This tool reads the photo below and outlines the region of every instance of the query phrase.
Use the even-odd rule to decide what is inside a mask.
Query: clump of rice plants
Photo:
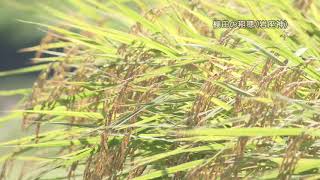
[[[51,19],[54,24],[32,23],[48,31],[39,46],[23,49],[24,52],[36,51],[33,67],[0,73],[0,77],[14,74],[42,70],[30,93],[26,90],[6,91],[2,95],[25,94],[25,102],[12,114],[23,114],[23,127],[35,127],[35,135],[1,143],[0,147],[12,147],[12,151],[1,158],[3,164],[0,179],[6,179],[11,172],[10,167],[23,160],[22,179],[132,179],[137,180],[156,179],[320,179],[320,143],[319,139],[320,105],[320,36],[319,1],[295,1],[195,0],[191,1],[181,0],[172,1],[160,0],[85,0],[81,1],[69,0],[58,8],[52,5],[41,4],[42,13]],[[212,28],[213,19],[242,20],[285,20],[289,23],[287,29],[271,28]]]

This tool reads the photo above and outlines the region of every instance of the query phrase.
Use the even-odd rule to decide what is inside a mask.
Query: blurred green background
[[[38,13],[31,10],[30,7],[37,1],[31,0],[0,0],[0,71],[2,71],[24,67],[30,65],[29,60],[33,57],[33,53],[18,53],[19,49],[32,46],[38,44],[44,33],[39,29],[32,25],[24,23],[18,21],[18,19],[30,21],[39,21],[43,18]],[[0,90],[8,90],[18,88],[26,88],[31,87],[36,77],[36,74],[29,74],[25,75],[6,77],[0,77]],[[6,122],[0,122],[1,133],[0,138],[0,142],[7,140],[16,138],[26,132],[22,132],[19,119]],[[0,118],[6,115],[8,111],[14,108],[16,103],[22,98],[18,96],[0,97]]]
[[[22,0],[17,1],[13,0],[0,0],[0,49],[1,57],[0,70],[4,70],[16,68],[28,65],[28,61],[32,56],[32,54],[22,53],[16,53],[19,49],[37,44],[44,33],[32,25],[20,22],[19,20],[35,21],[39,21],[41,18],[40,14],[30,8],[30,4],[35,3],[35,1],[31,0],[26,1]]]

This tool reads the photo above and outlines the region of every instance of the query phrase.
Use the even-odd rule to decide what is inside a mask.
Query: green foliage
[[[294,178],[317,179],[319,175],[319,164],[320,80],[320,56],[319,11],[320,5],[318,1],[279,1],[273,0],[251,1],[239,0],[219,1],[201,0],[193,1],[179,0],[172,2],[164,0],[104,0],[67,0],[60,8],[42,2],[40,11],[56,23],[50,24],[26,22],[48,29],[48,33],[39,46],[27,48],[21,51],[36,51],[34,63],[47,62],[44,64],[7,72],[0,72],[0,77],[42,70],[30,94],[27,89],[0,92],[4,96],[20,94],[26,95],[25,105],[0,121],[7,121],[23,113],[23,126],[36,126],[36,135],[2,143],[0,147],[17,148],[14,152],[2,155],[3,169],[0,178],[9,176],[8,166],[14,161],[21,160],[27,163],[29,173],[22,172],[25,179],[69,179],[73,177],[81,179],[250,179],[287,179]],[[246,19],[250,20],[285,19],[290,23],[288,29],[212,29],[212,19]]]

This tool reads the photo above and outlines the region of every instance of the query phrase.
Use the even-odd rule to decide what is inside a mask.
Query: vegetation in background
[[[0,0],[0,30],[2,41],[5,41],[7,45],[14,46],[22,44],[26,44],[28,42],[32,42],[36,39],[40,39],[43,35],[40,31],[36,31],[36,27],[34,26],[18,22],[17,19],[21,19],[38,21],[40,19],[37,14],[33,9],[32,11],[32,6],[26,6],[25,2],[32,3],[33,0],[25,1],[27,0],[19,0],[19,3],[14,0]]]
[[[17,161],[24,161],[20,176],[23,179],[170,179],[319,179],[320,126],[320,64],[319,60],[320,34],[320,1],[301,0],[293,1],[264,0],[256,1],[234,0],[223,1],[199,0],[188,1],[184,0],[169,1],[163,0],[66,0],[64,6],[59,8],[40,2],[42,13],[54,20],[55,24],[31,23],[48,30],[46,35],[39,46],[23,49],[24,52],[35,51],[34,66],[0,73],[0,77],[42,70],[32,89],[22,89],[0,92],[3,97],[22,93],[26,97],[18,109],[7,116],[0,118],[1,123],[23,114],[23,127],[36,126],[35,135],[0,143],[0,148],[10,148],[11,152],[0,157],[2,164],[0,179],[6,179]],[[256,20],[285,19],[289,24],[288,29],[212,29],[212,19]]]

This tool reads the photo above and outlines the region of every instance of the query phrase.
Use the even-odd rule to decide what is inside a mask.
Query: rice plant
[[[1,156],[2,169],[0,179],[8,179],[19,161],[23,161],[20,179],[132,179],[136,180],[161,179],[320,179],[320,173],[320,129],[320,50],[320,1],[300,0],[292,1],[262,0],[258,1],[232,0],[177,0],[173,1],[159,0],[67,0],[57,6],[40,1],[35,7],[51,23],[22,22],[33,24],[48,33],[38,46],[26,48],[21,52],[35,52],[34,66],[0,73],[0,77],[37,71],[41,71],[32,89],[21,89],[0,92],[4,96],[23,94],[24,98],[9,115],[0,118],[0,123],[21,116],[23,128],[35,127],[34,135],[0,143],[0,148],[10,148],[10,152]],[[214,19],[229,20],[287,20],[288,28],[213,28]]]

